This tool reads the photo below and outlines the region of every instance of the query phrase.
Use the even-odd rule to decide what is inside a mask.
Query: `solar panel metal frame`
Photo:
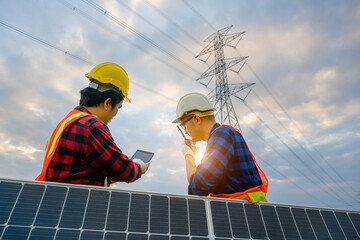
[[[26,181],[0,178],[0,239],[16,239],[21,236],[27,239],[35,239],[46,234],[55,240],[65,237],[72,239],[111,239],[138,240],[142,239],[159,240],[165,239],[178,240],[187,239],[196,240],[215,239],[224,240],[249,239],[286,239],[286,235],[296,236],[297,239],[306,239],[302,236],[314,236],[318,239],[328,239],[330,235],[334,239],[333,232],[328,228],[341,229],[341,233],[336,233],[336,238],[350,239],[360,239],[360,211],[322,208],[269,203],[265,202],[253,205],[241,200],[215,198],[173,194],[133,191],[99,187],[51,182]],[[122,222],[117,222],[122,213],[126,219]],[[152,222],[160,224],[162,226],[153,226]],[[274,233],[279,230],[279,225],[281,230],[278,234]],[[5,185],[9,185],[7,189],[3,189]],[[290,221],[283,225],[286,219]],[[147,211],[145,215],[141,209]],[[47,214],[49,219],[44,219]]]

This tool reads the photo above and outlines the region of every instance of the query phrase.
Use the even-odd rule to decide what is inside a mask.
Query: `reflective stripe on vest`
[[[46,146],[45,153],[44,161],[42,170],[40,174],[35,180],[41,181],[45,181],[48,168],[51,161],[57,148],[61,136],[64,130],[71,124],[77,120],[90,114],[74,109],[56,126],[49,138]]]
[[[255,203],[265,201],[267,201],[266,196],[268,185],[268,180],[266,176],[257,163],[254,156],[253,155],[247,145],[245,141],[244,140],[246,147],[247,147],[256,166],[260,176],[263,184],[259,186],[251,188],[245,191],[241,192],[234,193],[228,194],[217,194],[215,195],[210,193],[211,198],[212,197],[231,198],[245,200],[249,201],[251,203]],[[218,127],[221,127],[226,126],[231,128],[235,130],[242,136],[241,132],[237,129],[229,125],[222,125]]]

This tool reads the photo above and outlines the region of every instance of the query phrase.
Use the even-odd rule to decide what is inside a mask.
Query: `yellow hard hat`
[[[109,85],[110,84],[116,88],[124,97],[124,101],[129,102],[131,101],[127,98],[129,89],[129,79],[127,74],[125,70],[120,66],[114,63],[110,62],[104,62],[94,67],[89,73],[85,74],[85,76],[91,80],[92,78],[101,84]]]
[[[212,115],[215,109],[213,105],[208,98],[204,95],[200,93],[193,92],[185,95],[179,100],[176,110],[176,119],[171,123],[177,123],[181,122],[181,119],[185,117],[195,113],[201,117]]]

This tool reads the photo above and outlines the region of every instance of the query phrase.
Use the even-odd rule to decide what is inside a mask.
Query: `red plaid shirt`
[[[92,115],[87,115],[68,126],[63,132],[57,148],[47,170],[46,179],[50,181],[100,186],[104,186],[105,177],[107,176],[109,180],[131,182],[136,180],[141,177],[141,169],[139,164],[135,163],[125,155],[121,151],[115,143],[107,126],[98,118]],[[86,108],[79,106],[74,109],[91,114]]]

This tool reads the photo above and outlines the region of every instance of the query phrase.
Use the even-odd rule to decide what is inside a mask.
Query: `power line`
[[[246,126],[247,124],[247,129],[250,129],[253,133],[254,134],[263,141],[266,145],[267,146],[271,148],[271,150],[278,154],[282,159],[286,161],[297,171],[305,178],[315,185],[318,185],[318,183],[314,182],[311,178],[298,168],[295,164],[290,161],[285,157],[278,151],[273,147],[260,135],[251,127],[245,122]],[[278,172],[280,172],[271,165],[266,162],[268,161],[262,160],[264,162],[276,171]],[[302,188],[301,189],[308,194],[307,191]],[[289,179],[289,178],[282,174],[280,175],[285,176],[285,178]],[[258,159],[258,157],[255,158]],[[259,156],[258,154],[257,156]],[[295,185],[297,185],[296,183]]]
[[[228,83],[227,71],[243,62],[247,57],[234,58],[230,59],[225,59],[224,46],[229,43],[240,37],[244,33],[228,34],[228,32],[232,26],[230,26],[217,31],[204,40],[211,43],[201,51],[197,56],[198,57],[214,52],[215,58],[215,63],[199,77],[195,80],[208,88],[210,81],[206,84],[198,80],[209,78],[211,75],[211,80],[215,75],[215,85],[214,89],[210,91],[209,95],[210,95],[209,99],[214,101],[214,105],[216,109],[216,113],[215,116],[219,115],[221,125],[226,123],[240,129],[240,125],[238,121],[236,113],[231,100],[231,96],[251,86],[253,84],[246,84],[242,83],[232,84]]]
[[[261,98],[257,94],[255,90],[253,90],[253,94],[265,107],[272,115],[278,122],[283,128],[287,133],[296,143],[307,155],[307,156],[311,158],[312,162],[314,162],[318,167],[319,168],[334,182],[336,186],[338,186],[341,191],[349,196],[355,200],[358,200],[354,197],[343,188],[342,188],[337,184],[335,179],[323,168],[322,169],[318,162],[319,161],[316,161],[302,145],[296,138],[291,135],[293,134],[291,134],[280,120]],[[241,76],[239,73],[238,74],[242,79],[245,83],[246,82]]]
[[[287,116],[301,134],[303,137],[312,147],[321,157],[324,161],[346,185],[350,188],[355,192],[355,191],[335,169],[326,161],[324,157],[315,147],[311,142],[307,140],[302,132],[297,125],[292,119],[285,109],[283,108],[273,95],[253,69],[251,67],[248,63],[249,62],[245,61],[245,64],[249,67],[251,71],[264,87],[270,95],[282,110]],[[204,17],[193,7],[185,0],[182,1],[200,18],[211,28],[216,31],[216,30],[212,24]],[[322,168],[323,171],[325,171],[325,174],[329,177],[335,182],[336,182],[329,173]],[[300,143],[301,148],[306,152],[306,154],[310,156],[317,165],[319,165],[309,154],[302,146]],[[355,199],[352,195],[347,192],[346,193]],[[341,189],[344,191],[343,187]],[[274,115],[271,111],[270,112]],[[296,142],[298,143],[297,139]],[[236,48],[235,49],[238,51]]]
[[[182,0],[187,7],[191,9],[194,13],[206,23],[207,23],[207,25],[211,28],[212,28],[213,31],[217,31],[217,29],[208,21],[193,7],[185,0]]]
[[[157,60],[162,63],[173,69],[179,73],[184,75],[190,79],[194,79],[193,78],[185,72],[176,67],[163,59],[155,55],[141,46],[141,45],[134,43],[130,41],[126,41],[126,39],[117,32],[106,26],[99,21],[98,21],[94,18],[85,12],[76,7],[65,0],[58,0],[58,3],[59,2],[73,11],[106,31],[107,31],[116,36],[120,39],[129,44],[133,46],[137,49],[143,52]]]
[[[84,58],[78,56],[53,44],[46,41],[32,34],[26,32],[8,23],[1,20],[0,21],[0,25],[6,28],[7,29],[19,34],[29,39],[37,42],[43,45],[54,49],[65,54],[66,55],[85,63],[89,65],[93,66],[97,65]],[[132,83],[137,86],[146,90],[156,95],[162,96],[163,97],[171,101],[176,102],[178,102],[177,101],[163,94],[136,82],[132,80]]]
[[[192,36],[193,35],[189,33],[183,28],[178,24],[175,22],[162,11],[149,1],[147,0],[143,0],[144,2],[156,11],[162,16],[174,25],[179,29],[187,36],[195,42],[201,46],[201,42],[200,44],[199,41]]]
[[[308,180],[313,184],[317,186],[318,184],[307,175],[301,170],[293,163],[291,161],[287,160],[287,158],[283,156],[280,152],[275,149],[277,148],[272,147],[268,142],[252,128],[247,124],[245,123],[247,125],[247,129],[250,129],[253,134],[254,134],[263,141],[266,145],[266,146],[270,147],[271,150],[277,154],[285,161],[293,167],[298,173]],[[308,192],[306,191],[304,190],[304,192]],[[257,159],[259,157],[256,157],[256,158]],[[256,155],[259,156],[258,154]],[[328,191],[327,193],[329,194]],[[277,169],[276,171],[278,171]]]
[[[217,31],[208,37],[206,41],[213,43],[209,45],[196,57],[215,51],[216,60],[213,68],[210,68],[196,80],[214,75],[216,76],[216,92],[215,105],[219,105],[217,110],[221,112],[221,122],[228,120],[232,126],[233,124],[239,128],[240,126],[237,119],[236,114],[230,99],[229,85],[228,84],[226,70],[230,65],[226,62],[224,57],[223,46],[233,40],[241,36],[243,33],[227,34],[231,26]],[[353,207],[353,206],[344,199],[328,184],[322,176],[317,174],[307,163],[307,162],[300,158],[296,152],[277,135],[271,127],[263,121],[248,104],[241,98],[234,94],[231,95],[241,100],[256,116],[287,149],[316,177],[331,190],[338,199],[338,200],[343,201]],[[316,164],[318,164],[306,150],[302,146],[295,138],[296,143],[300,146]],[[227,106],[227,102],[231,103],[230,107]],[[243,60],[240,56],[238,61]],[[281,122],[279,123],[286,129]],[[201,84],[207,87],[207,84]],[[325,192],[327,190],[322,187]],[[229,39],[227,42],[227,36]],[[270,109],[269,110],[274,115]]]
[[[331,207],[329,208],[333,207],[331,206],[327,203],[324,202],[320,199],[314,196],[307,191],[290,178],[285,175],[278,170],[266,161],[261,158],[260,156],[256,156],[256,160],[257,159],[261,160],[261,162],[265,163],[267,166],[271,168],[277,173],[281,176],[289,181],[297,187],[302,191],[304,192],[317,201],[320,202],[326,206]]]
[[[270,91],[268,87],[266,85],[256,73],[250,65],[246,62],[246,64],[249,68],[253,74],[265,89],[274,101],[286,115],[288,118],[294,125],[297,129],[298,131],[301,135],[312,147],[319,155],[322,159],[327,165],[329,167],[330,167],[340,180],[341,180],[351,189],[355,192],[356,190],[353,189],[352,186],[347,183],[344,178],[341,177],[341,176],[336,169],[333,168],[324,157],[317,149],[305,136],[301,130],[287,112],[282,106],[279,102]]]
[[[301,172],[300,172],[303,176],[307,176]],[[75,9],[74,8],[74,10],[75,10]],[[133,10],[133,12],[134,12],[134,11]],[[314,182],[313,181],[313,183],[314,183]]]
[[[301,159],[295,151],[287,144],[281,139],[267,123],[262,119],[260,117],[244,100],[236,96],[233,97],[235,97],[242,101],[247,108],[251,111],[266,128],[270,130],[273,135],[295,156],[295,158],[298,159],[313,175],[313,176],[317,177],[319,181],[320,181],[324,184],[327,185],[323,178],[314,171],[311,166],[308,165],[305,161]],[[339,199],[338,200],[345,202],[348,205],[354,208],[354,206],[347,202],[347,200],[339,195],[331,186],[328,186],[330,191],[334,192],[333,193],[333,195],[329,193],[331,196],[335,196]],[[326,189],[323,190],[326,191]]]
[[[231,94],[231,89],[228,83],[226,70],[235,64],[244,60],[245,58],[233,59],[233,65],[231,61],[225,61],[223,46],[233,40],[241,36],[242,33],[228,35],[228,32],[231,26],[217,31],[205,40],[213,43],[206,48],[197,56],[200,56],[215,51],[215,64],[200,76],[197,80],[215,75],[216,77],[216,90],[215,105],[218,106],[217,111],[220,111],[221,119],[220,118],[221,123],[228,122],[238,128],[240,127],[230,97],[232,95],[241,100],[257,117],[278,139],[282,144],[286,146],[289,151],[299,160],[321,181],[328,186],[322,176],[316,174],[308,164],[298,156],[294,150],[290,147],[263,121],[245,101],[244,99],[238,97],[235,93]],[[339,200],[343,200],[336,191],[332,191]],[[327,190],[320,186],[325,191]],[[207,87],[209,85],[203,84]],[[348,204],[353,207],[349,202]],[[332,190],[334,189],[330,188],[328,189]]]
[[[295,156],[296,157],[311,171],[312,171],[311,167],[308,166],[307,163],[302,160],[286,143],[269,127],[254,111],[250,106],[248,106],[244,100],[235,95],[233,95],[237,98],[238,98],[243,101],[243,102],[258,118],[270,131],[283,143]],[[290,165],[292,165],[296,170],[300,172],[301,176],[302,175],[313,183],[313,184],[318,185],[317,183],[312,180],[308,177],[299,169],[289,161]],[[354,208],[354,206],[349,203],[340,196],[334,191],[335,197],[337,197],[338,200],[343,201],[350,206]],[[334,196],[330,193],[320,185],[320,189],[321,188],[331,196]],[[321,179],[325,185],[327,185],[321,177],[320,181]],[[314,173],[313,171],[313,175],[316,176],[318,175],[314,174]],[[208,88],[208,86],[203,84],[205,86]],[[331,187],[330,190],[332,190]]]
[[[186,2],[186,0],[183,0],[184,3],[191,9],[201,18],[212,28],[215,29],[201,14],[194,9],[191,5]],[[294,139],[295,141],[306,154],[321,168],[317,161],[314,160],[314,159],[299,142],[297,139]],[[322,171],[324,171],[326,175],[332,179],[333,179],[328,173],[325,169],[322,168]],[[317,177],[323,181],[325,185],[330,186],[324,182],[326,180],[319,176],[320,177]],[[337,195],[339,198],[340,196],[336,193],[338,192],[334,191],[335,195]],[[318,176],[317,174],[314,174],[314,176]],[[283,127],[285,126],[280,122]],[[309,168],[310,171],[313,169]],[[270,111],[273,115],[272,111]],[[296,154],[294,151],[292,152]],[[245,62],[246,64],[248,63],[246,62]],[[284,129],[288,130],[285,128],[284,128]],[[290,148],[289,148],[290,150],[292,149]],[[304,160],[303,163],[305,163]],[[299,159],[301,160],[300,157]],[[332,186],[331,189],[332,191]],[[202,85],[204,85],[203,83]],[[283,143],[285,143],[284,141]],[[289,147],[288,145],[287,147]],[[305,165],[306,167],[306,164]]]
[[[126,22],[121,20],[114,15],[109,11],[103,8],[97,4],[90,0],[82,0],[83,2],[87,4],[94,9],[122,27],[126,29],[131,33],[143,40],[153,47],[159,50],[166,55],[182,64],[187,68],[192,71],[198,74],[200,73],[194,68],[182,60],[174,54],[165,49],[148,37],[141,33],[137,31],[132,27],[127,24]]]
[[[189,54],[194,55],[194,53],[188,48],[183,44],[181,43],[176,39],[167,33],[162,30],[144,17],[140,14],[138,13],[127,5],[122,2],[120,1],[122,0],[118,0],[117,2],[127,9],[133,13],[138,17],[144,21],[148,24],[153,27],[158,31],[169,39],[176,43],[179,46],[188,52]]]
[[[69,52],[57,47],[58,46],[52,45],[52,44],[41,39],[36,37],[36,36],[29,34],[28,38],[46,46],[53,48],[64,53],[65,54],[70,56],[76,59],[84,62],[88,64],[94,65],[94,64],[87,60],[79,57]],[[25,36],[28,33],[22,33],[18,31],[20,29],[14,30],[13,30],[6,25],[7,23],[1,21],[1,23],[4,27],[16,32]],[[155,91],[147,89],[147,90],[152,92],[153,93],[164,96],[164,95],[156,93]],[[174,102],[175,100],[172,99]],[[183,74],[185,73],[183,72],[182,72]],[[166,95],[165,97],[167,98]],[[170,101],[170,98],[168,98],[169,99]],[[137,84],[136,82],[135,84]]]
[[[69,52],[42,39],[36,36],[26,32],[16,27],[9,24],[4,21],[0,20],[0,24],[7,29],[22,35],[29,39],[30,39],[39,43],[43,45],[57,50],[64,53],[64,54],[69,56],[73,58],[81,61],[86,63],[90,65],[95,65],[95,64],[86,59],[79,57]]]

